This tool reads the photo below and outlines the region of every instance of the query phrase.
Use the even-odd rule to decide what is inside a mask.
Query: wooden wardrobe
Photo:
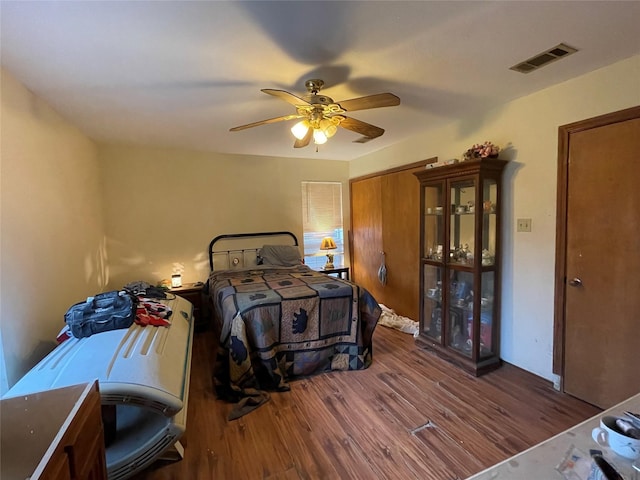
[[[436,162],[436,158],[422,161],[350,180],[351,229],[349,239],[350,243],[352,280],[365,288],[375,297],[377,301],[392,309],[399,315],[406,316],[417,322],[419,316],[420,194],[419,182],[413,173],[425,168],[426,164]],[[379,281],[378,273],[382,260],[382,252],[384,252],[387,274],[387,280],[385,286]]]

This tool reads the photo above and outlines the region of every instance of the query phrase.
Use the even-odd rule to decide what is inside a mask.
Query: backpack
[[[137,298],[124,291],[109,291],[90,297],[85,301],[72,305],[65,314],[65,321],[74,337],[79,338],[88,337],[94,334],[111,330],[129,328],[135,319],[137,304]]]

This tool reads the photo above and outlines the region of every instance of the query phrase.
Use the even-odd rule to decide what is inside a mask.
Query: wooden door
[[[567,142],[565,251],[562,256],[566,258],[564,296],[564,359],[563,388],[565,392],[603,408],[607,408],[640,391],[640,107],[631,115],[609,115],[586,123],[569,132]]]
[[[384,303],[382,286],[378,280],[377,274],[380,263],[380,253],[383,249],[382,236],[382,205],[381,178],[377,176],[351,183],[351,244],[350,248],[351,254],[351,277],[354,282],[367,289],[379,303]]]
[[[419,225],[420,211],[420,184],[414,173],[425,167],[385,175],[382,179],[383,244],[386,258],[387,276],[387,288],[388,296],[385,300],[398,314],[410,318],[415,321],[419,319],[420,233]]]
[[[419,183],[413,172],[425,169],[426,164],[438,160],[434,158],[351,180],[350,184],[351,210],[351,272],[353,280],[368,290],[378,302],[392,309],[398,314],[417,321],[419,313],[420,203],[420,192]],[[383,250],[385,252],[387,271],[387,282],[384,286],[379,282],[378,275]]]

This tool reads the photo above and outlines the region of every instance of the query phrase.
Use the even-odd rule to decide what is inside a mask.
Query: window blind
[[[335,255],[334,261],[335,265],[342,265],[344,252],[342,206],[342,184],[338,182],[306,182],[302,183],[302,206],[305,262],[312,268],[322,267],[327,259],[319,248],[323,238],[329,236],[333,238],[338,248],[330,252]]]

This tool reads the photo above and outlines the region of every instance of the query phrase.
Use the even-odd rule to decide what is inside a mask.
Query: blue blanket
[[[248,270],[212,272],[209,279],[209,292],[221,330],[219,350],[214,371],[217,396],[233,401],[252,398],[254,403],[260,404],[266,390],[289,390],[288,379],[334,370],[355,370],[367,368],[372,363],[372,336],[381,312],[379,305],[367,291],[353,283],[321,273],[302,265],[294,267],[267,267]]]

